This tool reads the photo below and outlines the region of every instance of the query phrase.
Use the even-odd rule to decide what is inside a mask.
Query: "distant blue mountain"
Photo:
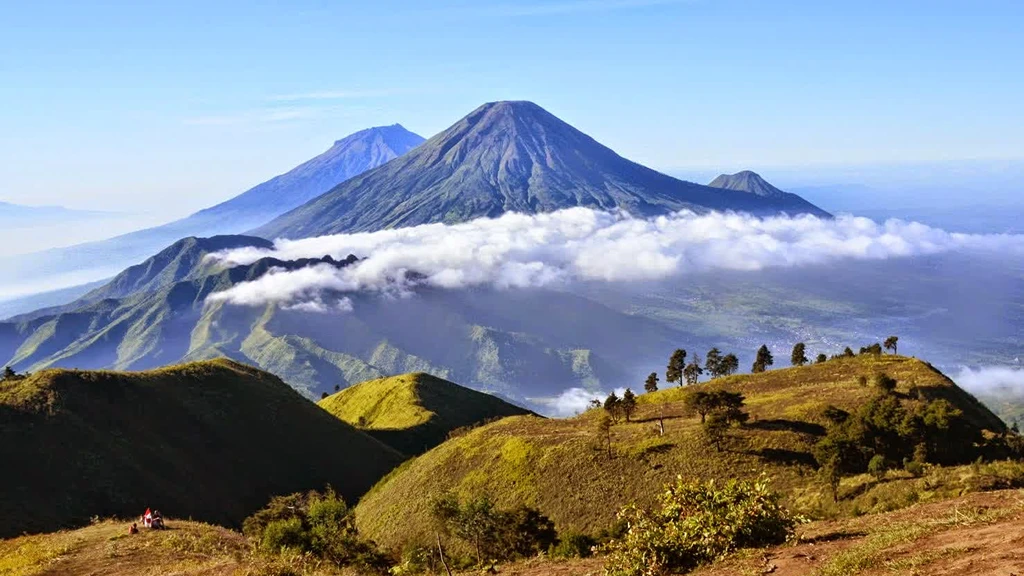
[[[99,211],[79,210],[58,206],[30,206],[0,201],[0,222],[6,227],[28,227],[43,224],[59,222],[73,219],[113,217],[117,213]]]
[[[345,181],[404,154],[425,140],[421,137],[396,124],[363,130],[337,141],[324,153],[231,199],[171,223],[130,233],[104,240],[28,254],[0,258],[0,264],[8,271],[5,282],[15,285],[36,285],[50,278],[61,276],[98,280],[145,259],[180,239],[193,236],[204,237],[242,232],[264,224],[277,216],[304,204]],[[50,289],[63,289],[66,285],[49,285]]]

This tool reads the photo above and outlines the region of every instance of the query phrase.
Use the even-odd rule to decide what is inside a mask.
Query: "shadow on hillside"
[[[819,436],[823,435],[827,432],[824,427],[820,425],[808,422],[787,420],[783,419],[764,419],[749,422],[745,424],[745,428],[770,431],[788,431]]]
[[[758,450],[745,452],[745,453],[756,456],[773,463],[789,465],[804,465],[812,467],[817,467],[817,462],[814,457],[810,453],[784,449],[768,448],[763,448]]]
[[[816,544],[821,543],[825,543],[843,540],[863,537],[867,535],[867,533],[862,531],[837,531],[824,534],[811,538],[799,540],[801,543]]]

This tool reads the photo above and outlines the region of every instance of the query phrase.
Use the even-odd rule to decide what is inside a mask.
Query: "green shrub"
[[[763,477],[754,483],[732,480],[724,484],[684,482],[680,476],[674,484],[668,485],[661,498],[661,510],[653,512],[630,506],[619,514],[628,520],[629,528],[624,537],[605,546],[610,554],[606,568],[608,574],[616,576],[652,576],[689,570],[699,565],[713,561],[739,548],[764,546],[784,542],[792,536],[798,519],[781,506],[779,496],[770,490],[767,480]]]
[[[889,467],[888,463],[884,456],[877,454],[871,458],[868,464],[868,472],[874,476],[879,481],[884,478]]]
[[[303,551],[308,545],[307,537],[301,519],[297,518],[270,521],[265,527],[258,543],[260,549],[265,552],[276,553],[288,550]]]
[[[536,509],[526,506],[520,506],[511,510],[499,510],[486,494],[462,503],[454,494],[447,494],[431,502],[431,514],[435,523],[445,534],[452,535],[473,549],[475,561],[478,565],[487,560],[507,560],[534,555],[547,550],[557,542],[557,534],[553,522]]]
[[[557,544],[553,545],[549,550],[549,555],[553,557],[566,558],[586,558],[592,555],[593,551],[593,547],[597,545],[597,541],[592,537],[588,535],[574,532],[561,537]]]

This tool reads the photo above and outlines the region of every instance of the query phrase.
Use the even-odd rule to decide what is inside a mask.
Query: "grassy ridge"
[[[683,399],[693,388],[674,388],[643,396],[633,423],[620,423],[612,429],[613,457],[609,458],[595,426],[598,413],[590,412],[568,420],[549,420],[531,416],[509,417],[448,441],[402,466],[374,487],[355,509],[360,531],[385,546],[397,547],[410,540],[430,541],[429,500],[449,489],[463,496],[486,492],[502,506],[525,504],[535,506],[555,521],[560,530],[598,531],[611,525],[620,507],[631,502],[648,506],[662,485],[681,475],[692,478],[750,477],[765,471],[772,477],[776,488],[793,497],[808,498],[807,488],[815,485],[815,462],[810,450],[825,431],[821,410],[829,404],[852,409],[874,393],[869,386],[862,386],[858,379],[884,372],[899,379],[898,392],[906,396],[945,397],[962,409],[973,426],[1002,431],[1004,424],[994,415],[923,361],[895,356],[861,356],[798,368],[725,378],[699,385],[699,389],[726,388],[745,393],[751,422],[733,432],[726,450],[717,454],[700,436],[700,419],[686,413]],[[657,418],[664,417],[665,435],[658,434]]]
[[[404,453],[417,454],[441,443],[452,430],[498,417],[529,414],[527,410],[520,408],[493,396],[475,391],[426,373],[412,373],[367,381],[345,389],[320,401],[320,406],[344,421],[362,428],[371,435]]]
[[[0,475],[0,536],[47,530],[83,523],[93,516],[134,516],[147,507],[156,507],[171,515],[234,525],[265,503],[271,495],[322,487],[329,483],[351,503],[401,460],[399,453],[317,408],[275,376],[222,358],[139,373],[45,370],[25,379],[0,383],[0,447],[6,472]]]

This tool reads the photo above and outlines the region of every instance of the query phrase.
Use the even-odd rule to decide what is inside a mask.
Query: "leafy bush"
[[[868,472],[874,476],[878,480],[882,480],[885,476],[889,466],[884,456],[880,455],[875,455],[870,460],[868,464]]]
[[[452,494],[447,494],[431,502],[431,515],[442,531],[457,538],[473,549],[477,564],[482,564],[484,560],[505,560],[530,556],[549,549],[557,540],[557,533],[553,522],[536,509],[526,506],[520,506],[511,510],[499,510],[490,498],[485,495],[463,502]]]
[[[767,480],[763,477],[755,482],[732,480],[724,484],[684,482],[680,476],[674,484],[668,485],[661,497],[661,510],[653,512],[630,506],[619,514],[629,522],[628,532],[622,537],[606,546],[610,556],[606,567],[608,574],[616,576],[653,576],[689,570],[699,565],[716,560],[737,549],[782,543],[792,536],[798,519],[781,506],[779,496],[770,490]]]
[[[568,558],[586,558],[592,555],[593,551],[593,547],[597,545],[597,541],[592,537],[588,535],[574,532],[561,537],[558,542],[549,549],[549,555],[553,557]]]
[[[245,520],[243,524],[243,532],[255,545],[257,549],[266,554],[288,555],[308,554],[337,566],[357,566],[365,571],[382,572],[388,567],[387,559],[370,543],[359,538],[350,509],[343,500],[329,488],[323,494],[313,491],[272,498],[268,505]]]

